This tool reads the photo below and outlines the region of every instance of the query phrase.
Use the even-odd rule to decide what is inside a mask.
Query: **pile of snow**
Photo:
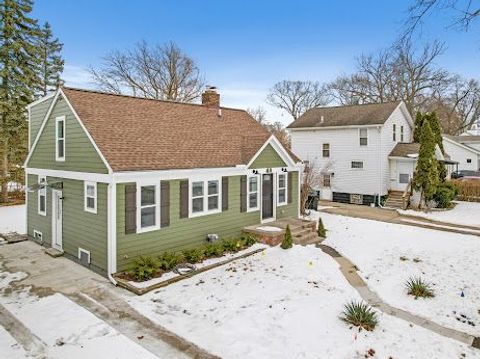
[[[334,260],[319,249],[312,246],[307,247],[295,246],[289,251],[276,247],[203,273],[191,278],[139,297],[125,298],[142,314],[211,352],[223,358],[363,358],[369,349],[374,349],[378,358],[416,358],[420,357],[445,358],[458,358],[463,353],[469,357],[480,357],[480,353],[464,345],[398,319],[379,313],[379,323],[374,332],[359,332],[338,319],[344,304],[352,299],[359,300],[359,295],[346,281]]]
[[[382,299],[391,305],[432,320],[442,325],[480,337],[480,282],[478,278],[480,271],[480,239],[475,236],[469,236],[415,227],[333,215],[321,213],[327,231],[326,244],[331,245],[357,265],[360,274],[366,281],[369,287],[378,293]],[[416,299],[406,294],[405,281],[413,276],[420,277],[430,283],[435,293],[435,297],[431,299]]]
[[[282,229],[277,227],[271,226],[260,226],[255,228],[257,229],[255,230],[266,231],[274,232],[278,232],[282,231]]]
[[[15,232],[22,234],[26,233],[26,227],[25,229],[26,219],[26,205],[18,205],[16,206],[0,206],[0,233],[4,233]]]
[[[427,212],[411,210],[397,210],[401,214],[415,216],[432,220],[459,225],[476,226],[480,228],[480,203],[474,202],[468,202],[458,201],[453,209],[441,211],[440,210]]]

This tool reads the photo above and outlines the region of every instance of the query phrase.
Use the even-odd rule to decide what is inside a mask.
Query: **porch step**
[[[403,207],[403,192],[399,191],[390,191],[386,201],[385,204],[386,207],[397,208],[402,209]]]
[[[9,232],[11,233],[1,234],[0,233],[0,238],[2,238],[9,244],[11,244],[20,242],[28,240],[26,235],[19,234],[15,232]]]
[[[49,248],[44,251],[44,252],[50,256],[54,258],[60,257],[63,256],[64,252],[53,248]]]
[[[305,246],[306,245],[320,243],[323,239],[323,238],[318,236],[316,232],[311,232],[301,237],[294,238],[294,243],[297,244]]]

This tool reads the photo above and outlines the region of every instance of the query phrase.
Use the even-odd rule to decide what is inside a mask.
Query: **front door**
[[[273,174],[263,174],[262,179],[262,220],[265,220],[273,218]]]
[[[63,222],[63,210],[62,195],[62,191],[56,190],[52,190],[52,247],[58,250],[63,251],[63,240],[62,236],[63,232],[62,226]]]
[[[412,174],[413,168],[412,162],[402,161],[397,161],[397,166],[396,177],[393,188],[391,189],[398,191],[405,191],[412,177],[413,173]]]

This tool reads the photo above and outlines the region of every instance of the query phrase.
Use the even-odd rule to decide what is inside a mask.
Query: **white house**
[[[458,162],[458,170],[480,171],[480,136],[475,136],[465,135],[457,136],[443,135],[443,145],[446,153],[450,155],[451,160]]]

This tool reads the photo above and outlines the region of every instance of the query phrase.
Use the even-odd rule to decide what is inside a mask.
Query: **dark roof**
[[[390,153],[389,156],[396,157],[416,158],[408,156],[408,155],[412,155],[416,154],[418,155],[420,147],[420,143],[397,143],[396,145]]]
[[[472,135],[455,136],[449,135],[443,135],[457,142],[464,143],[471,143],[480,142],[480,136]]]
[[[102,153],[114,171],[126,171],[172,169],[227,167],[243,164],[247,164],[270,136],[268,132],[244,110],[226,108],[210,107],[204,105],[173,102],[102,93],[94,91],[68,88],[62,88],[63,91]]]
[[[314,108],[309,110],[299,118],[288,126],[288,128],[330,127],[333,126],[354,126],[369,125],[384,124],[394,110],[402,101],[371,104],[353,105],[329,107],[322,107]]]

